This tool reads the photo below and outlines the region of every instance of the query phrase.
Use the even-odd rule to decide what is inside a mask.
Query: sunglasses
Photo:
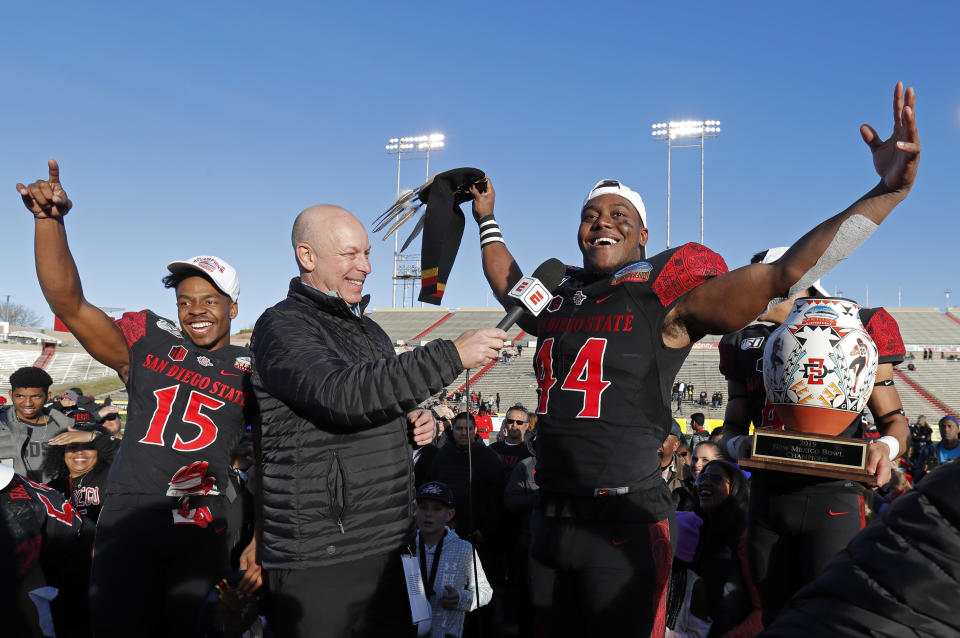
[[[104,417],[103,418],[104,421],[111,420],[118,420],[120,419],[120,415],[115,413],[111,413]]]
[[[515,424],[520,425],[526,423],[526,421],[524,420],[504,419],[504,422],[509,425],[510,424]]]
[[[72,444],[65,446],[64,451],[66,453],[70,453],[77,452],[85,450],[92,450],[97,448],[91,443],[78,443],[76,444]]]
[[[729,480],[724,476],[718,474],[712,473],[701,473],[696,479],[694,484],[698,486],[708,484],[718,486]]]
[[[678,454],[682,457],[686,457],[688,456],[688,452],[681,452]]]

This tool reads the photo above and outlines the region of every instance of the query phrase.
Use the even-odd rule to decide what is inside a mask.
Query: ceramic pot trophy
[[[796,301],[788,318],[769,338],[764,351],[763,374],[769,400],[784,426],[784,430],[760,430],[755,433],[750,457],[741,461],[747,466],[854,480],[870,484],[876,480],[865,472],[867,441],[842,436],[866,405],[872,391],[879,360],[877,348],[859,319],[859,307],[854,301],[837,298],[804,298]]]

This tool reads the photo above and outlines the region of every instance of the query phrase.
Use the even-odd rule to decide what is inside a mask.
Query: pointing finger
[[[57,162],[53,159],[49,159],[48,161],[49,181],[56,184],[59,184],[59,167]]]

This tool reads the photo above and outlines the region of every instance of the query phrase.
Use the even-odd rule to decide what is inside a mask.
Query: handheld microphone
[[[497,325],[497,328],[505,331],[512,327],[527,311],[535,317],[548,305],[565,274],[566,268],[562,262],[555,258],[551,258],[541,264],[534,272],[532,277],[524,277],[519,280],[508,293],[508,296],[514,298],[517,302]]]

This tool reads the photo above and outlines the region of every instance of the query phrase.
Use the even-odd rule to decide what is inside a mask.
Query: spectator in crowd
[[[106,405],[101,408],[97,412],[99,419],[99,427],[106,434],[116,439],[122,439],[122,426],[123,428],[122,416],[119,409],[114,405]]]
[[[482,561],[489,580],[493,584],[495,595],[494,604],[483,611],[470,625],[482,625],[487,635],[495,635],[500,629],[502,620],[498,618],[506,565],[508,541],[503,541],[502,524],[505,479],[499,456],[483,443],[476,433],[475,416],[461,412],[454,418],[452,439],[442,448],[425,447],[416,465],[417,485],[432,481],[442,481],[452,489],[460,512],[453,520],[458,535],[473,542]]]
[[[747,556],[746,517],[749,498],[747,479],[741,470],[733,464],[720,460],[714,460],[707,464],[697,477],[696,486],[699,502],[699,510],[704,521],[697,553],[696,570],[705,583],[708,613],[712,621],[709,636],[746,638],[757,635],[763,628],[759,594],[753,582]]]
[[[419,487],[416,498],[417,512],[416,516],[417,530],[415,544],[425,591],[433,611],[429,636],[433,638],[459,638],[463,633],[465,614],[491,602],[492,589],[487,581],[482,563],[469,541],[460,538],[448,525],[456,515],[454,494],[450,487],[440,481],[431,481]]]
[[[489,444],[490,436],[493,430],[492,418],[486,405],[480,405],[477,416],[475,418],[477,432],[478,436],[482,439],[485,444]]]
[[[698,405],[705,406],[707,405],[707,393],[705,390],[700,392]]]
[[[97,425],[99,421],[97,413],[98,408],[95,403],[91,404],[80,405],[78,402],[80,395],[75,389],[71,389],[57,396],[51,407],[61,412],[74,420],[74,428],[87,430],[92,429]]]
[[[706,591],[704,582],[694,570],[692,565],[699,542],[699,535],[703,520],[694,512],[679,511],[677,515],[677,546],[672,566],[667,601],[665,638],[707,638],[712,622],[710,618]]]
[[[705,415],[701,412],[697,412],[690,415],[689,423],[692,430],[690,438],[690,446],[694,451],[700,443],[709,439],[710,434],[705,427]]]
[[[930,443],[920,450],[917,460],[915,480],[920,480],[924,475],[937,466],[960,456],[960,420],[954,415],[945,415],[938,423],[941,439],[938,443]]]
[[[501,400],[499,391],[498,393],[497,391],[495,401],[496,405],[496,409],[499,414],[500,408],[500,406]]]
[[[369,242],[363,223],[343,208],[319,204],[299,213],[290,235],[300,275],[292,279],[286,299],[266,310],[256,323],[251,343],[254,359],[253,387],[262,415],[262,461],[261,472],[263,508],[272,514],[263,521],[262,558],[275,604],[274,629],[279,635],[321,637],[367,632],[387,635],[404,633],[410,620],[399,556],[408,539],[412,523],[411,436],[416,445],[430,443],[437,427],[431,412],[416,406],[451,382],[466,368],[481,366],[494,359],[506,335],[498,329],[471,330],[453,341],[440,338],[397,356],[390,338],[364,311],[369,300],[362,290],[370,271]],[[497,461],[496,476],[503,476]]]
[[[538,488],[535,478],[536,446],[536,432],[531,429],[525,443],[530,455],[519,461],[513,469],[504,492],[504,503],[506,511],[511,515],[520,517],[520,533],[511,558],[508,564],[508,577],[506,595],[506,613],[516,619],[519,637],[533,636],[533,625],[534,611],[530,601],[529,586],[529,561],[528,557],[531,539],[531,514],[538,501]]]
[[[708,440],[717,444],[720,445],[723,440],[724,436],[724,426],[722,425],[714,428],[711,432]]]
[[[73,420],[56,409],[43,408],[47,401],[52,380],[48,373],[40,368],[30,366],[20,368],[9,376],[11,404],[0,410],[0,462],[10,464],[18,474],[40,483],[48,483],[53,477],[43,472],[48,441],[59,431],[73,425]]]
[[[75,510],[95,525],[107,495],[107,477],[112,462],[120,446],[120,440],[91,431],[68,431],[64,430],[51,439],[44,472],[54,477],[49,484],[69,501]],[[88,598],[93,538],[92,533],[66,563],[61,566],[52,584],[61,591],[51,605],[55,621],[58,626],[70,627],[70,636],[91,636]]]
[[[686,440],[681,440],[676,452],[677,455],[683,463],[692,469],[692,453],[689,446],[685,441]]]
[[[671,494],[677,510],[686,511],[692,510],[694,505],[693,490],[693,474],[690,466],[681,459],[677,453],[680,443],[684,438],[678,423],[674,420],[670,433],[666,437],[658,451],[661,475]]]
[[[911,456],[910,461],[915,461],[918,453],[925,446],[932,442],[932,429],[928,424],[926,415],[919,415],[914,423],[910,425],[911,439]]]
[[[102,507],[97,527],[90,593],[92,624],[97,637],[128,636],[131,627],[141,628],[146,636],[191,632],[203,599],[228,568],[220,490],[225,487],[229,455],[251,417],[252,401],[243,402],[250,352],[230,344],[231,321],[238,312],[239,280],[233,268],[215,256],[200,256],[168,264],[164,287],[175,289],[179,326],[149,311],[129,312],[116,322],[85,299],[78,271],[68,245],[64,218],[73,206],[59,181],[59,165],[50,159],[48,179],[17,187],[25,206],[34,216],[35,260],[39,285],[50,307],[94,359],[115,370],[125,384],[131,401],[127,427],[131,435],[125,438],[107,479],[110,497]],[[260,570],[255,559],[256,548],[252,543],[246,553],[247,572],[240,590],[249,595],[260,586]]]
[[[63,568],[72,566],[85,547],[89,548],[94,528],[92,523],[82,517],[62,495],[50,487],[34,482],[15,472],[12,466],[0,462],[0,620],[5,638],[36,638],[43,636],[84,634],[85,627],[76,627],[76,620],[55,626],[43,620],[50,618],[50,592],[45,589],[49,584],[61,582]]]
[[[714,460],[723,459],[723,455],[720,445],[715,442],[706,439],[695,447],[692,459],[693,463],[693,474],[696,479],[708,463]]]
[[[507,432],[504,440],[496,442],[490,445],[490,449],[497,453],[500,458],[505,475],[505,479],[509,479],[513,469],[519,461],[531,455],[525,441],[525,437],[528,427],[528,412],[524,406],[517,404],[508,409],[502,424]]]

